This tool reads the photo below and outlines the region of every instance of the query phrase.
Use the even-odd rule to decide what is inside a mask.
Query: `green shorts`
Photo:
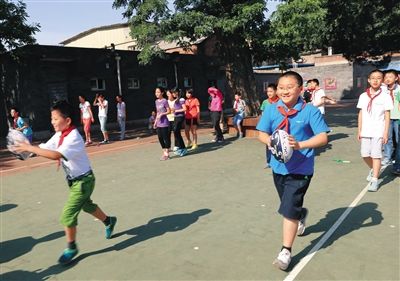
[[[93,213],[97,208],[97,204],[93,203],[90,197],[94,189],[95,183],[95,178],[93,174],[89,174],[91,175],[86,176],[79,180],[72,181],[70,186],[69,197],[64,207],[60,220],[61,224],[67,227],[77,226],[78,222],[77,218],[81,210],[82,210],[88,213]]]

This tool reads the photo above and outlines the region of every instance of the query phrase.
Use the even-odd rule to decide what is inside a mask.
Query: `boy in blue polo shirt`
[[[290,264],[291,258],[291,250],[296,234],[299,236],[303,234],[305,229],[305,221],[309,211],[303,207],[303,200],[314,172],[314,148],[320,147],[327,144],[328,140],[327,133],[329,129],[323,117],[318,108],[308,104],[300,97],[303,89],[303,79],[298,73],[291,71],[287,71],[278,79],[277,92],[280,99],[277,103],[270,105],[269,110],[263,114],[256,128],[259,130],[259,140],[269,146],[271,145],[270,135],[277,129],[285,129],[290,135],[289,142],[294,151],[290,160],[286,163],[281,163],[272,156],[270,164],[273,171],[274,183],[281,201],[278,212],[283,216],[283,241],[281,250],[278,256],[272,263],[282,270],[286,270]],[[281,124],[288,125],[282,127]]]

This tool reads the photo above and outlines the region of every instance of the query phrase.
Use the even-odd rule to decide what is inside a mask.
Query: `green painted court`
[[[329,135],[329,145],[317,151],[315,174],[305,200],[305,206],[310,209],[305,236],[296,238],[292,262],[288,272],[279,271],[271,264],[281,248],[281,217],[277,213],[278,197],[272,182],[271,169],[265,169],[265,147],[255,139],[237,140],[228,136],[225,145],[210,143],[212,137],[209,132],[201,134],[199,149],[181,158],[177,157],[167,161],[159,161],[161,150],[154,137],[128,140],[121,145],[92,148],[89,152],[96,178],[96,187],[93,198],[105,212],[118,216],[114,239],[104,239],[104,225],[83,212],[79,217],[78,236],[79,257],[71,266],[64,267],[57,264],[57,258],[66,245],[61,226],[58,221],[68,190],[62,171],[57,172],[55,164],[36,159],[18,164],[31,166],[19,169],[4,163],[1,174],[1,217],[0,280],[285,280],[386,280],[400,280],[399,236],[399,197],[400,179],[390,174],[389,168],[382,172],[383,184],[377,193],[365,192],[368,169],[361,159],[356,134],[356,112],[353,105],[348,107],[328,108],[328,123],[333,130]],[[333,160],[348,160],[349,164]]]

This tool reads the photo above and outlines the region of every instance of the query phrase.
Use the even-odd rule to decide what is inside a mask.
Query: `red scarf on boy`
[[[380,90],[374,94],[376,95],[373,96],[371,95],[370,90],[372,88],[368,88],[366,91],[367,94],[370,100],[369,101],[367,108],[367,112],[371,113],[372,109],[373,100],[379,96],[382,92],[382,89],[378,89]]]
[[[287,112],[285,109],[285,107],[281,106],[277,106],[278,111],[284,116],[284,118],[280,124],[278,125],[277,129],[281,129],[283,128],[288,134],[289,132],[289,117],[294,115],[298,113],[300,111],[298,110],[293,108],[288,110]],[[304,100],[302,105],[301,110],[305,107],[306,104]]]
[[[65,137],[68,136],[69,133],[76,128],[74,125],[69,126],[67,129],[66,129],[61,132],[61,134],[58,144],[57,148],[61,146],[63,142]],[[61,161],[59,158],[58,161],[58,169],[61,163]]]

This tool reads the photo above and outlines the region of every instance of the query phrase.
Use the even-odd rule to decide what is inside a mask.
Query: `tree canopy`
[[[298,58],[300,53],[317,49],[325,49],[331,45],[336,53],[343,53],[346,58],[353,60],[360,57],[380,55],[387,52],[400,50],[400,31],[399,27],[400,17],[400,2],[396,0],[365,0],[361,1],[355,0],[292,0],[281,4],[271,18],[271,29],[264,43],[269,51],[268,57],[273,59],[275,54],[276,61],[283,61],[290,58]]]
[[[26,21],[28,16],[26,12],[26,4],[21,1],[15,2],[7,0],[0,0],[0,53],[11,50],[26,44],[32,44],[36,41],[33,35],[39,31],[40,25],[38,24],[27,24]]]
[[[238,91],[247,99],[254,112],[258,102],[255,92],[255,84],[252,67],[254,59],[263,59],[262,37],[266,35],[268,28],[268,22],[265,17],[266,7],[266,0],[174,0],[174,12],[169,9],[167,0],[153,0],[149,1],[133,0],[115,0],[113,6],[117,8],[125,8],[124,16],[129,19],[131,27],[131,36],[137,40],[137,46],[142,50],[138,58],[144,63],[149,62],[153,57],[163,53],[155,44],[158,40],[175,41],[182,47],[187,47],[197,40],[212,35],[216,38],[218,53],[225,65],[227,81],[233,91]]]

